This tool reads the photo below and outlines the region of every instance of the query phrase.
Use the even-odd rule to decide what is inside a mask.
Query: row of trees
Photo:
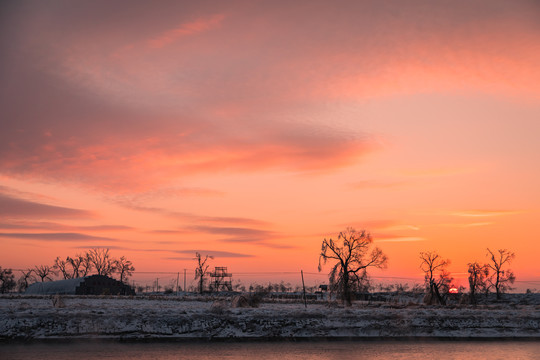
[[[319,272],[327,261],[335,261],[329,273],[330,290],[338,295],[341,300],[349,306],[352,302],[353,294],[357,292],[366,292],[371,287],[367,272],[368,268],[386,268],[388,259],[386,255],[377,247],[372,248],[373,239],[365,230],[358,232],[352,228],[339,233],[337,240],[323,239],[319,261]],[[44,265],[21,271],[22,275],[16,283],[12,270],[8,269],[0,270],[0,293],[10,292],[17,286],[19,291],[24,291],[29,284],[38,280],[45,281],[52,280],[52,276],[60,274],[65,279],[83,277],[92,273],[109,276],[117,273],[120,281],[125,282],[135,269],[130,261],[123,256],[117,260],[109,254],[109,249],[92,249],[81,255],[69,256],[64,259],[57,257],[52,266]],[[494,252],[487,248],[489,262],[482,264],[474,262],[468,264],[469,282],[469,298],[471,303],[475,304],[479,293],[488,293],[494,290],[498,300],[501,294],[511,289],[515,277],[512,271],[505,269],[516,255],[505,249],[500,249]],[[448,293],[453,280],[446,268],[451,263],[435,252],[420,252],[420,267],[425,274],[426,302],[445,304],[444,294]],[[197,266],[195,270],[195,278],[198,282],[198,291],[202,294],[209,269],[208,260],[213,258],[196,253]]]
[[[502,294],[512,289],[511,285],[514,283],[515,279],[514,273],[510,269],[505,269],[511,262],[515,258],[515,254],[506,249],[500,249],[494,252],[488,248],[486,254],[489,260],[487,263],[482,264],[476,261],[468,263],[469,301],[472,305],[477,303],[477,294],[482,293],[487,294],[494,290],[497,300],[500,300]],[[425,272],[425,283],[428,289],[428,297],[427,302],[445,304],[445,300],[441,293],[448,293],[451,283],[453,279],[447,270],[447,266],[451,263],[448,259],[444,259],[435,252],[420,252],[421,263],[420,268]]]
[[[52,267],[53,271],[58,271],[64,279],[67,279],[83,277],[93,273],[97,275],[111,276],[117,273],[121,282],[126,282],[129,276],[131,276],[135,269],[132,263],[123,256],[117,259],[111,256],[108,249],[98,248],[94,248],[81,255],[77,255],[73,257],[68,256],[65,260],[57,256]]]
[[[111,256],[109,249],[99,248],[95,248],[89,250],[82,254],[78,254],[74,256],[67,256],[65,259],[57,257],[52,265],[38,265],[33,268],[21,270],[21,277],[16,281],[12,269],[0,269],[0,293],[4,293],[12,291],[16,288],[19,292],[23,292],[30,284],[39,281],[43,282],[48,281],[52,281],[54,277],[59,276],[63,279],[79,278],[94,274],[98,275],[111,276],[117,274],[120,281],[125,283],[135,270],[131,261],[130,261],[123,256],[117,259]]]
[[[323,239],[319,262],[319,272],[327,261],[335,261],[330,271],[329,276],[330,290],[338,295],[342,302],[351,306],[353,293],[358,292],[366,292],[370,285],[367,273],[368,268],[387,268],[387,256],[377,247],[372,248],[373,241],[369,233],[364,230],[359,232],[352,228],[348,228],[344,231],[339,233],[337,240]],[[511,289],[515,277],[512,271],[505,269],[515,256],[512,252],[505,249],[494,251],[487,249],[487,254],[489,261],[485,264],[474,262],[468,264],[469,282],[470,287],[469,299],[472,304],[477,304],[477,294],[482,292],[486,294],[494,290],[499,301],[501,294]],[[449,292],[453,279],[447,269],[450,261],[443,258],[435,252],[420,252],[421,261],[420,268],[425,274],[426,303],[434,303],[445,304],[445,299],[443,295]]]

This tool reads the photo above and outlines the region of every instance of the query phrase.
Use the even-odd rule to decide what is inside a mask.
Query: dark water
[[[32,343],[0,344],[0,360],[34,359],[49,360],[73,360],[102,359],[129,360],[133,359],[150,360],[191,359],[197,360],[232,359],[236,360],[253,359],[283,360],[290,359],[313,360],[386,359],[396,360],[403,359],[457,359],[464,360],[495,359],[513,360],[526,359],[540,359],[540,341],[528,341],[524,342],[514,341],[473,341],[469,342],[441,341],[332,341],[328,342],[262,342],[216,343],[197,342],[193,343],[174,343],[162,342],[140,343],[90,342],[66,343]]]

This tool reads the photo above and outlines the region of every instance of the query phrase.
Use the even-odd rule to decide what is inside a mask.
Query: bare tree
[[[487,256],[491,259],[491,263],[486,264],[493,272],[488,278],[489,287],[493,287],[495,288],[497,300],[501,300],[501,294],[512,289],[511,285],[516,280],[512,270],[504,270],[503,268],[511,262],[515,256],[515,254],[506,249],[499,249],[496,254],[488,248],[488,252]]]
[[[50,266],[48,265],[40,265],[34,267],[33,272],[41,279],[41,283],[47,280],[52,282],[52,276],[55,275],[54,269]]]
[[[329,278],[331,289],[338,294],[343,302],[350,306],[352,303],[352,291],[365,286],[367,279],[367,267],[385,268],[387,263],[387,258],[380,249],[376,247],[369,251],[373,241],[369,233],[364,230],[358,232],[352,228],[348,228],[344,231],[339,233],[336,242],[332,239],[323,239],[319,262],[318,270],[321,271],[324,264],[329,260],[336,260],[335,264],[330,271]]]
[[[66,266],[65,270],[68,277],[66,278],[77,278],[84,277],[88,275],[92,268],[92,264],[88,253],[83,254],[85,255],[80,255],[78,254],[73,257],[69,256],[66,259]]]
[[[425,274],[425,285],[427,289],[429,289],[428,295],[425,301],[430,304],[437,303],[444,305],[447,303],[441,295],[441,291],[443,293],[447,292],[452,279],[446,269],[450,262],[449,260],[443,259],[435,252],[421,252],[420,255],[421,263],[420,268]]]
[[[88,251],[87,255],[89,259],[89,262],[95,270],[97,275],[110,276],[116,269],[116,261],[111,257],[109,253],[109,249],[99,248],[95,248]]]
[[[83,255],[78,254],[74,257],[68,257],[67,260],[70,263],[72,272],[72,278],[84,277],[88,275],[92,269],[92,264],[89,252],[88,252]]]
[[[56,270],[60,271],[63,277],[63,279],[69,279],[73,276],[71,272],[69,271],[68,266],[70,264],[69,260],[69,256],[66,260],[63,260],[59,257],[57,257],[54,262],[53,268]]]
[[[21,293],[25,291],[28,287],[31,282],[35,282],[35,278],[32,276],[33,271],[32,269],[29,269],[25,270],[21,270],[21,276],[17,281],[17,291]]]
[[[125,282],[129,276],[131,276],[133,271],[135,271],[135,269],[131,261],[127,260],[123,255],[119,260],[116,260],[116,262],[115,267],[120,276],[120,280],[121,282]]]
[[[196,268],[195,271],[195,280],[199,279],[199,285],[198,289],[200,294],[202,294],[204,289],[204,282],[208,271],[209,265],[205,265],[208,259],[213,259],[213,257],[211,256],[206,255],[203,261],[201,254],[197,252],[196,253],[196,259],[198,263]]]
[[[469,276],[468,278],[470,291],[469,292],[469,300],[471,304],[477,304],[476,294],[481,291],[485,291],[486,287],[486,278],[489,273],[489,269],[487,265],[482,265],[477,262],[473,262],[468,264],[468,270]]]
[[[9,292],[13,289],[15,288],[16,284],[14,278],[14,276],[11,269],[2,269],[0,266],[0,293],[5,293]]]

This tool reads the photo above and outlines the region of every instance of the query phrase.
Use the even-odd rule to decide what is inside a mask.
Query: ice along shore
[[[333,307],[323,304],[309,304],[306,310],[302,304],[280,303],[263,303],[257,308],[231,308],[227,302],[193,301],[170,298],[119,298],[63,297],[63,307],[55,307],[51,297],[29,297],[5,296],[0,298],[0,341],[23,340],[71,339],[160,340],[166,339],[175,340],[203,339],[208,340],[320,339],[361,338],[384,339],[420,338],[449,339],[531,339],[540,340],[540,305],[510,305],[444,308],[418,305],[360,304],[349,308]]]

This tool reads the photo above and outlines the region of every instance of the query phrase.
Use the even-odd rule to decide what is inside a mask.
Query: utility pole
[[[177,274],[177,289],[176,294],[178,297],[179,291],[179,271]]]
[[[185,293],[187,291],[186,286],[186,269],[184,269],[184,289],[183,289]]]
[[[307,310],[307,305],[306,292],[305,287],[303,274],[303,270],[301,270],[301,274],[303,289],[303,295],[305,307]]]

